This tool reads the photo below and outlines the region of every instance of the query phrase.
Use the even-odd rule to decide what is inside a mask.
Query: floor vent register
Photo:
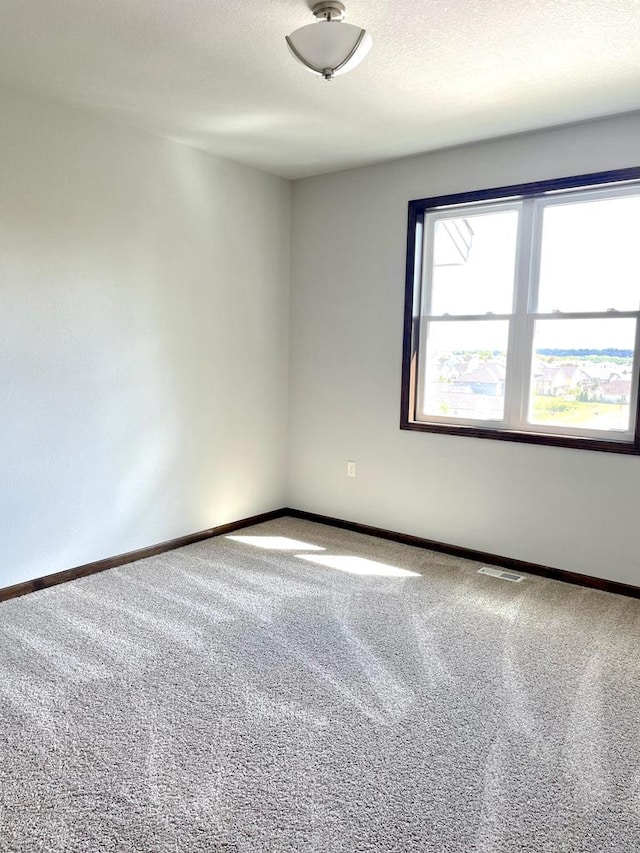
[[[511,572],[504,571],[500,569],[483,566],[478,571],[478,573],[513,582],[521,582],[525,579],[523,575],[516,574]]]

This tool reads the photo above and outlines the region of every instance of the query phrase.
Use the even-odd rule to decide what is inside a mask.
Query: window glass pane
[[[612,431],[629,430],[633,355],[636,321],[631,319],[571,320],[537,320],[535,328],[529,412],[529,423]]]
[[[538,312],[549,313],[555,310],[570,311],[638,310],[640,306],[640,265],[638,259],[638,224],[640,220],[640,195],[548,206],[544,209],[543,221]]]
[[[480,321],[461,322],[434,322],[429,325],[423,376],[423,414],[459,418],[483,420],[502,420],[504,416],[504,392],[509,321]]]
[[[434,225],[431,313],[437,315],[448,313],[454,315],[494,313],[508,313],[512,312],[518,217],[518,210],[505,211],[461,217],[437,219]]]

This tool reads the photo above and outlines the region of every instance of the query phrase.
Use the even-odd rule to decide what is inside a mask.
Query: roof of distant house
[[[580,366],[573,364],[564,364],[566,365],[552,366],[544,366],[535,371],[535,379],[551,380],[552,381],[558,378],[565,378],[573,376],[578,371],[585,375],[589,375]]]
[[[611,382],[605,383],[600,386],[601,390],[603,394],[612,396],[617,395],[629,395],[631,390],[631,381],[629,380],[618,379]]]
[[[485,363],[478,366],[474,369],[463,374],[458,381],[464,382],[481,383],[500,383],[504,382],[506,373],[505,369],[502,365],[494,363]]]

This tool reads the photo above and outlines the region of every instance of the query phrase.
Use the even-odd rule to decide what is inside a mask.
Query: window
[[[640,355],[640,168],[414,201],[409,203],[409,218],[401,428],[640,454],[638,403]]]

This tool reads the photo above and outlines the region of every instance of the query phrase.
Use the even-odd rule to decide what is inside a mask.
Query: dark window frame
[[[628,168],[552,179],[434,197],[412,200],[408,203],[408,215],[403,346],[400,429],[461,436],[627,454],[640,455],[640,388],[637,395],[633,441],[623,441],[536,432],[534,427],[530,430],[500,429],[488,427],[424,422],[415,419],[416,398],[418,346],[421,319],[420,312],[415,309],[416,297],[421,289],[421,259],[423,245],[421,232],[425,214],[434,208],[510,199],[524,199],[546,194],[640,181],[640,167]]]

